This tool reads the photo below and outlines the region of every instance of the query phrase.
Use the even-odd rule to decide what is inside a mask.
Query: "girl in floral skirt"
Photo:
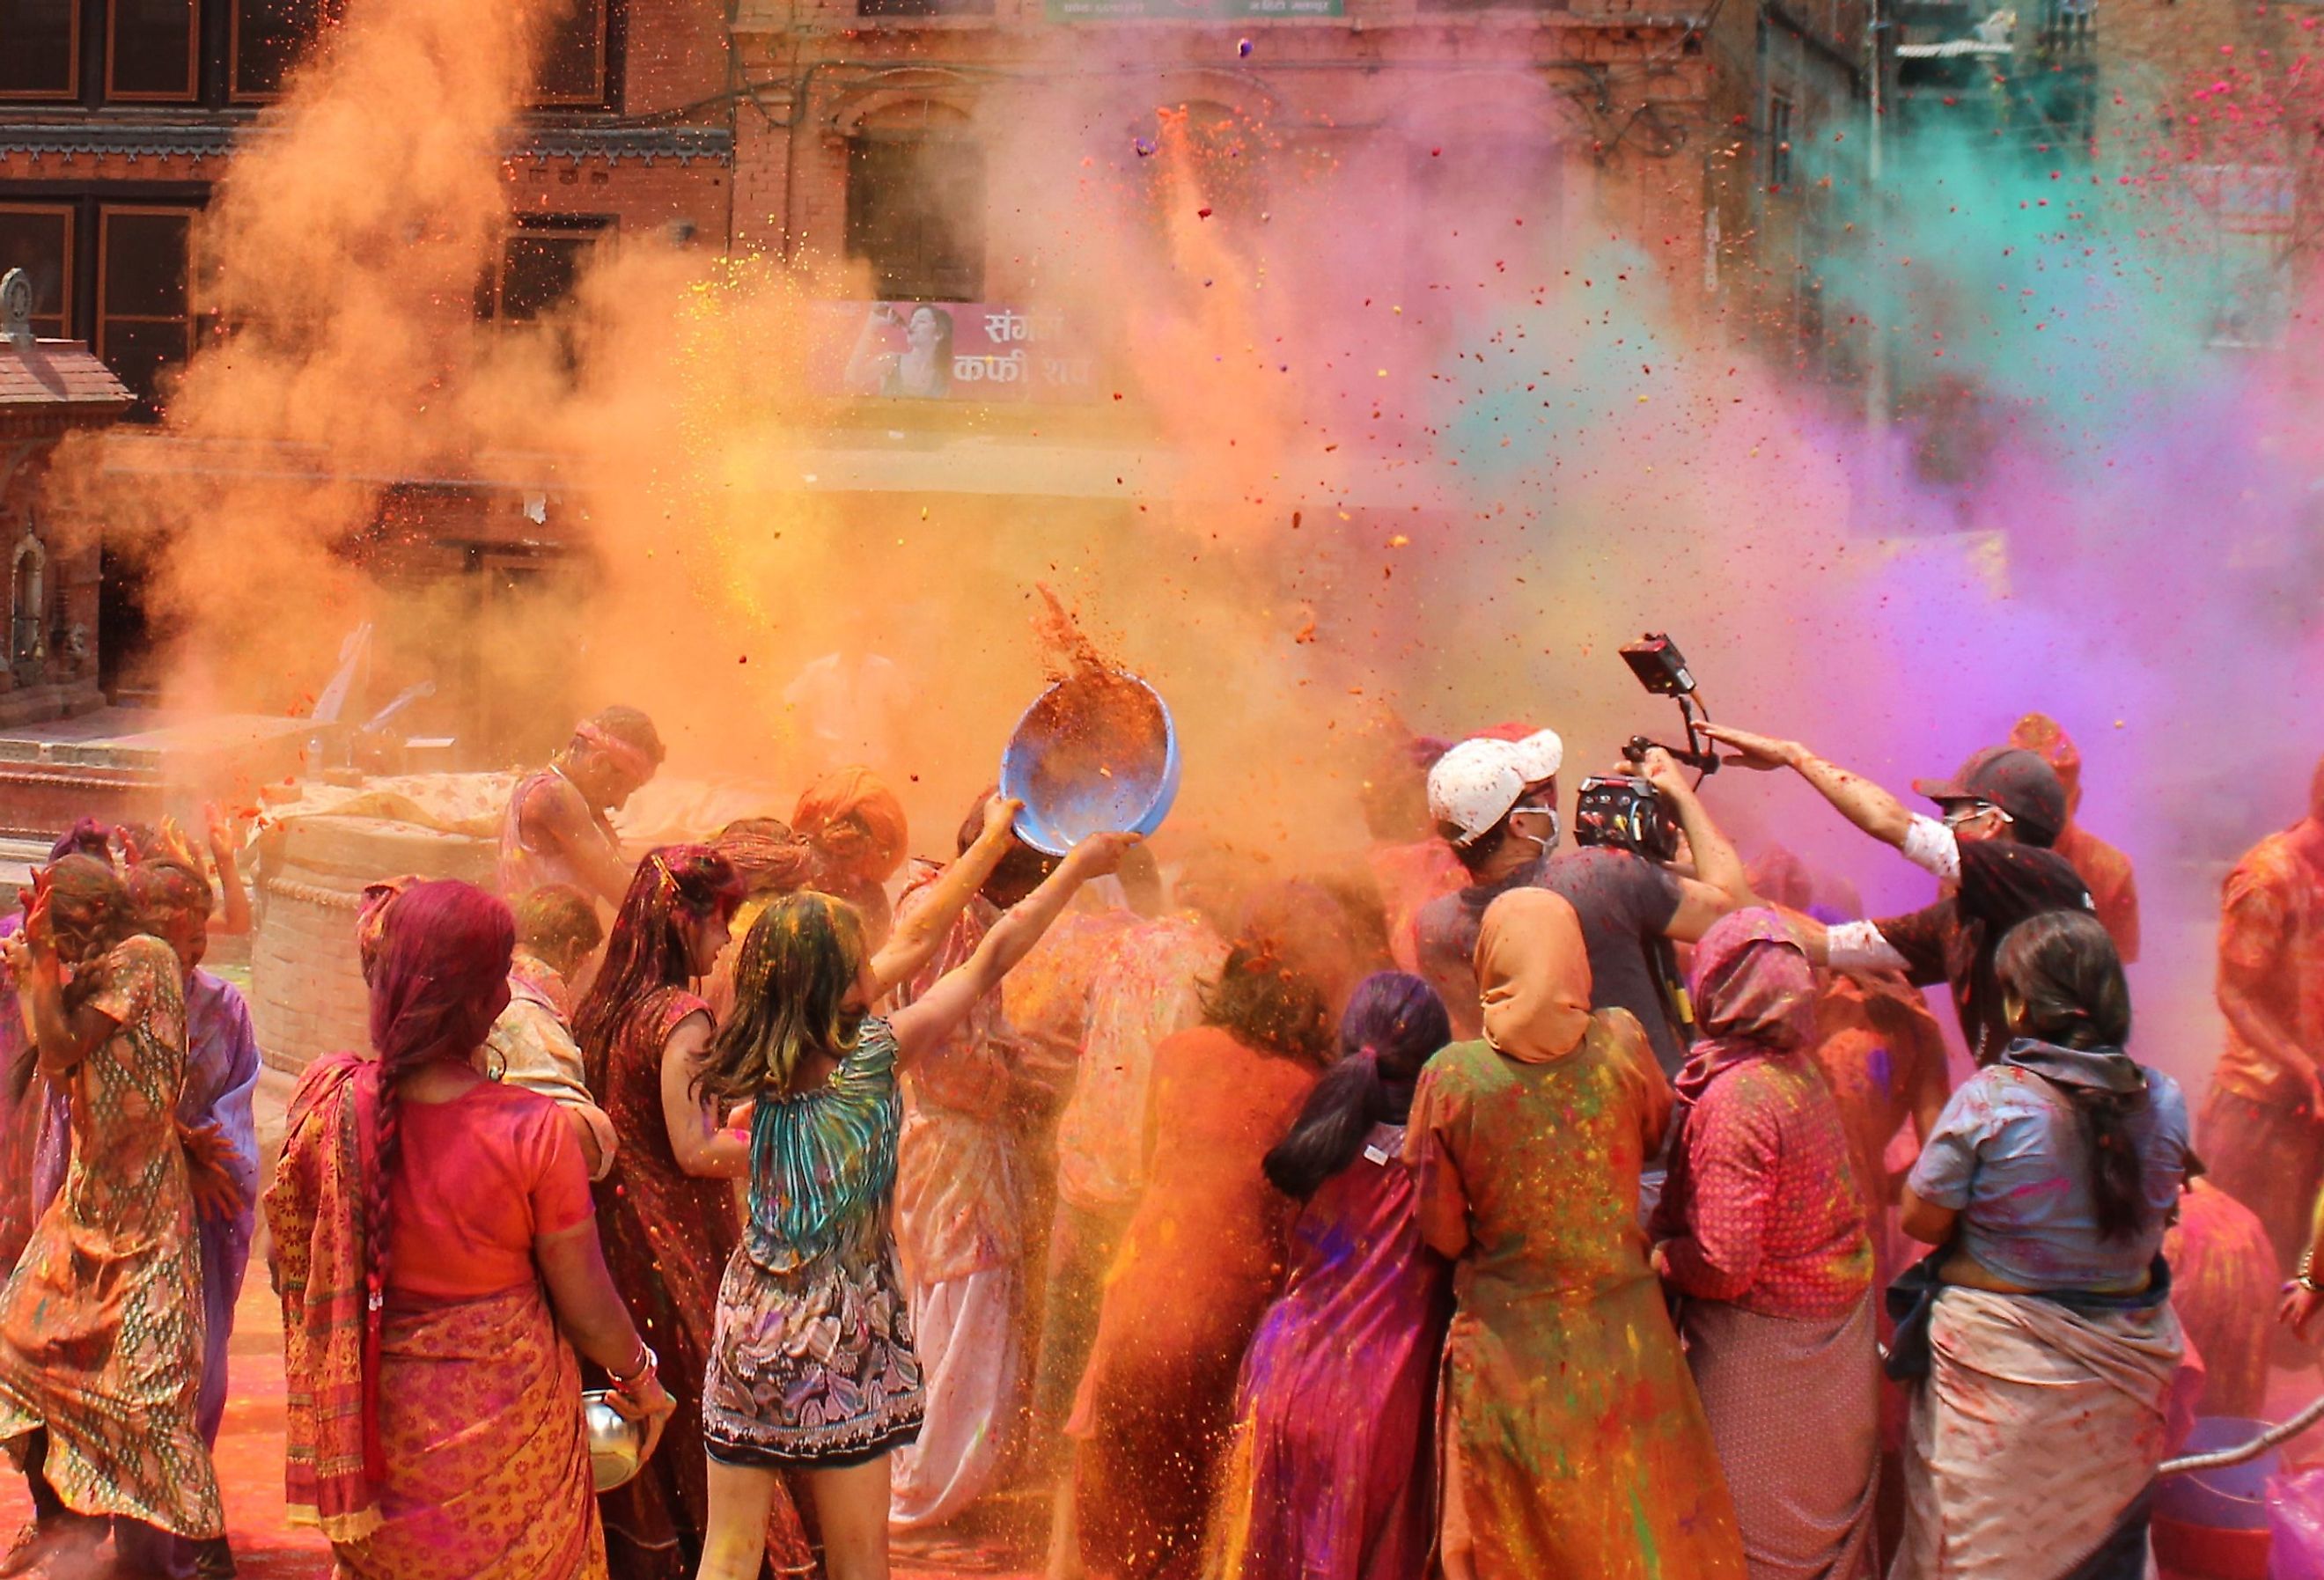
[[[831,1580],[885,1580],[890,1452],[916,1437],[926,1402],[890,1225],[900,1113],[897,1068],[941,1040],[1038,941],[1085,881],[1113,872],[1135,836],[1100,834],[1079,845],[1037,890],[999,920],[970,959],[890,1020],[867,1015],[876,993],[862,919],[848,903],[813,892],[788,895],[764,911],[746,938],[736,973],[736,1006],[696,1079],[705,1101],[752,1103],[750,1223],[723,1280],[702,1409],[709,1471],[709,1528],[697,1580],[748,1580],[757,1573],[768,1511],[785,1469],[803,1471],[814,1496]]]

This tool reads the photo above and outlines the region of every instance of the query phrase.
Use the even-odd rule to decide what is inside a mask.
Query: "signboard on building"
[[[1093,399],[1098,378],[1095,356],[1057,314],[991,303],[827,302],[820,304],[816,385],[824,393],[910,400],[990,402],[1081,402]]]
[[[1084,22],[1164,20],[1210,22],[1288,17],[1337,17],[1343,14],[1343,0],[1045,0],[1047,15],[1052,22]]]

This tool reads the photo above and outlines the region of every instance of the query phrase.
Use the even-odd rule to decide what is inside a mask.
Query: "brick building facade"
[[[199,218],[237,141],[268,134],[263,111],[339,0],[0,0],[0,269],[23,267],[35,284],[34,327],[39,335],[87,341],[139,398],[133,420],[155,420],[173,367],[215,327],[200,297]],[[608,233],[658,231],[683,242],[722,245],[728,233],[732,181],[731,107],[719,99],[729,69],[723,15],[699,0],[579,0],[550,30],[539,74],[539,99],[507,135],[508,231],[497,265],[478,287],[478,315],[523,321],[551,307],[568,291],[587,250]],[[143,696],[141,678],[115,664],[139,653],[145,633],[135,568],[107,558],[101,623],[108,692]],[[451,489],[454,514],[484,508]]]
[[[577,0],[549,40],[538,100],[507,133],[508,231],[498,264],[478,288],[480,316],[527,320],[563,299],[593,245],[613,233],[785,259],[808,273],[826,310],[825,385],[843,427],[849,396],[903,393],[914,343],[941,333],[944,402],[880,403],[879,427],[1030,431],[1043,420],[999,384],[1039,379],[1110,437],[1143,441],[1136,355],[1107,296],[1142,290],[1139,255],[1166,165],[1224,246],[1274,221],[1273,258],[1305,253],[1302,287],[1415,303],[1409,324],[1505,267],[1471,219],[1489,215],[1547,280],[1585,249],[1614,242],[1652,260],[1683,318],[1746,308],[1781,341],[1823,339],[1812,261],[1823,240],[1816,180],[1790,145],[1861,116],[1867,0],[1590,0],[1582,6],[1468,0]],[[238,140],[271,135],[263,111],[335,0],[0,0],[0,262],[32,274],[40,333],[86,339],[157,418],[174,365],[213,328],[201,300],[198,217]],[[539,485],[535,480],[383,479],[382,529],[441,540],[439,562],[493,571],[524,559],[501,544]],[[103,623],[108,661],[138,652],[144,638],[134,571],[108,564]],[[1038,344],[1060,307],[1085,310],[1065,348]],[[125,670],[106,677],[115,694],[139,694]],[[1100,381],[1128,393],[1121,408],[1101,398]]]

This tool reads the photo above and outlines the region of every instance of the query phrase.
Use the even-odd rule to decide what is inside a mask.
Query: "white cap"
[[[1447,751],[1429,771],[1427,787],[1430,815],[1436,822],[1460,830],[1455,845],[1468,845],[1499,823],[1519,799],[1529,781],[1519,744],[1491,738],[1474,738],[1459,743]]]
[[[1554,730],[1544,729],[1513,744],[1514,760],[1528,783],[1539,783],[1554,778],[1562,767],[1563,750],[1562,739]]]

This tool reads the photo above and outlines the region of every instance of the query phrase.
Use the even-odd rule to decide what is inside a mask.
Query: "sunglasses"
[[[2004,809],[1990,802],[1977,801],[1956,804],[1944,809],[1942,820],[1948,829],[1956,829],[1988,815],[1997,818],[2003,824],[2014,824],[2015,818]]]

